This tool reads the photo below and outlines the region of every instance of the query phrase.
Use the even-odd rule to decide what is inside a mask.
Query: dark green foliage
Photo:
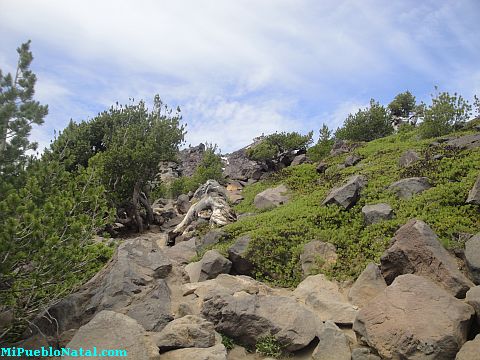
[[[388,109],[391,115],[401,117],[408,117],[415,111],[416,107],[416,101],[414,96],[408,91],[406,91],[397,95],[392,102],[388,105]]]
[[[332,134],[327,125],[323,124],[322,128],[320,130],[320,134],[318,142],[313,146],[308,149],[307,154],[310,159],[314,161],[319,161],[327,156],[330,152],[332,148],[334,143],[334,139],[330,138]]]
[[[221,334],[222,339],[222,343],[225,347],[227,351],[228,351],[232,350],[235,346],[235,344],[232,338],[228,337],[227,335]]]
[[[368,108],[361,110],[354,114],[350,114],[344,122],[343,126],[335,131],[335,137],[338,139],[357,141],[369,141],[387,136],[393,133],[393,127],[387,112],[385,108],[376,101],[372,99]]]
[[[17,177],[20,176],[29,158],[25,153],[29,150],[36,150],[37,144],[29,141],[28,138],[33,124],[42,124],[48,112],[48,107],[32,99],[35,92],[36,75],[30,70],[30,66],[33,59],[32,53],[30,51],[30,40],[20,46],[17,50],[19,58],[15,75],[9,74],[3,74],[0,69],[0,179],[2,182],[19,183]],[[5,194],[0,191],[0,195]]]
[[[98,230],[111,220],[112,211],[107,205],[104,188],[94,168],[82,169],[75,173],[68,172],[58,161],[39,161],[30,167],[25,186],[17,190],[13,189],[0,203],[0,300],[0,304],[13,309],[15,321],[6,334],[6,339],[12,339],[21,334],[27,322],[39,311],[51,301],[66,295],[74,288],[87,280],[108,260],[112,253],[112,249],[101,243],[95,244],[91,240]]]
[[[451,95],[447,92],[436,93],[438,94],[432,96],[432,104],[424,110],[424,120],[420,127],[420,133],[423,138],[430,138],[445,135],[456,129],[458,129],[468,120],[471,113],[471,105],[462,96],[455,93]]]
[[[311,132],[306,135],[302,135],[296,132],[285,133],[287,132],[282,132],[280,133],[275,133],[267,136],[258,143],[257,145],[253,146],[247,150],[247,155],[250,159],[258,161],[274,160],[279,156],[285,153],[296,150],[305,150],[312,141],[313,132]]]
[[[138,210],[142,205],[147,210],[146,219],[153,217],[148,202],[142,203],[142,192],[148,194],[148,184],[154,180],[159,162],[175,159],[184,136],[184,127],[179,125],[181,118],[178,112],[174,113],[163,104],[157,95],[154,100],[154,108],[150,112],[142,100],[137,104],[113,107],[99,115],[90,121],[77,124],[71,122],[67,128],[52,145],[48,157],[59,158],[69,170],[84,166],[94,166],[98,169],[112,206],[126,212],[128,216],[134,219],[139,230],[143,231],[143,221]]]

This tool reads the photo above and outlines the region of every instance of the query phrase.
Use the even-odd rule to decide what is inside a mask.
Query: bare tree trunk
[[[147,227],[148,227],[153,223],[154,219],[154,215],[153,210],[149,202],[147,197],[142,194],[140,194],[139,199],[140,202],[146,210],[147,216]]]
[[[132,198],[133,208],[134,217],[136,221],[137,225],[137,229],[139,233],[144,231],[143,220],[138,210],[138,206],[140,201],[140,183],[136,182],[134,186],[133,194]]]

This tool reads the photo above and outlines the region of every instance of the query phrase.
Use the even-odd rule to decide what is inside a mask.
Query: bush
[[[267,136],[258,143],[247,150],[247,155],[250,159],[258,161],[274,160],[275,159],[282,154],[296,150],[306,150],[307,146],[312,142],[313,131],[306,135],[302,135],[296,132],[285,133],[287,132],[282,132],[280,133],[275,133]]]
[[[471,113],[471,105],[462,96],[455,93],[451,95],[447,92],[441,92],[432,97],[432,103],[424,112],[424,119],[420,127],[420,133],[423,138],[430,138],[445,135],[459,128],[468,120]]]
[[[335,137],[339,139],[355,141],[371,141],[392,134],[394,130],[389,117],[385,108],[372,99],[370,102],[370,107],[363,110],[358,110],[357,114],[350,114],[344,122],[343,126],[335,131]]]
[[[277,358],[281,356],[283,352],[283,348],[282,346],[273,335],[268,335],[261,338],[257,341],[256,346],[256,351],[261,354],[265,356],[270,357]]]
[[[416,107],[416,101],[414,96],[408,91],[398,94],[388,106],[388,111],[389,109],[391,115],[399,117],[408,117],[415,111]]]
[[[307,154],[310,159],[314,161],[319,161],[329,155],[334,143],[334,139],[331,138],[331,132],[327,125],[323,124],[323,125],[320,131],[320,136],[318,142],[313,146],[308,149]]]

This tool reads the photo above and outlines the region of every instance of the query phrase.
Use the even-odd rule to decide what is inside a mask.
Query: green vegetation
[[[408,91],[398,94],[388,106],[388,109],[391,115],[400,117],[404,117],[409,118],[417,109],[416,101],[414,96]]]
[[[268,335],[261,338],[257,341],[256,346],[256,351],[261,354],[268,357],[279,358],[283,353],[283,347],[276,339],[273,335]]]
[[[424,109],[424,120],[420,127],[420,131],[423,138],[430,138],[445,135],[457,129],[460,129],[470,117],[472,107],[462,96],[455,93],[451,95],[447,92],[442,92],[438,93],[438,89],[436,87],[437,94],[432,96],[432,103],[429,107]]]
[[[318,142],[313,146],[308,149],[307,154],[310,159],[314,161],[319,161],[327,156],[330,152],[332,148],[335,141],[332,137],[332,133],[326,124],[324,124],[320,130],[320,134]]]
[[[235,344],[232,338],[228,337],[227,335],[221,334],[222,339],[222,343],[225,347],[227,351],[228,351],[232,350],[235,346]]]
[[[244,188],[245,199],[235,208],[240,212],[257,212],[256,216],[246,217],[224,228],[232,239],[247,233],[252,236],[249,254],[256,267],[256,278],[282,286],[295,286],[302,279],[299,257],[306,243],[313,240],[323,240],[336,245],[339,261],[325,273],[337,279],[356,278],[370,260],[377,262],[397,229],[413,217],[426,221],[439,236],[443,244],[448,248],[462,247],[461,233],[475,233],[480,231],[480,221],[477,207],[465,204],[465,199],[480,170],[480,149],[460,151],[442,145],[430,146],[434,139],[419,140],[419,130],[413,129],[370,142],[355,150],[364,158],[357,167],[337,168],[345,159],[347,155],[326,158],[329,168],[324,175],[317,174],[314,164],[305,164],[285,169],[269,179]],[[321,206],[322,202],[329,191],[353,174],[364,174],[368,182],[358,203],[348,211],[335,206]],[[272,210],[258,213],[253,205],[254,196],[266,188],[284,183],[292,192],[292,201]],[[397,199],[386,187],[395,181],[409,176],[427,176],[435,187],[408,200]],[[388,203],[394,208],[395,215],[393,219],[368,226],[364,224],[361,209],[365,204]],[[415,149],[422,157],[422,161],[407,169],[401,169],[398,164],[399,157],[408,149]],[[444,155],[441,159],[433,160],[435,154]]]
[[[253,160],[260,161],[275,160],[281,155],[296,150],[305,150],[312,140],[313,132],[311,132],[306,135],[302,135],[296,132],[285,133],[287,132],[283,132],[279,133],[275,133],[267,136],[258,143],[247,150],[247,156]]]
[[[385,108],[373,99],[371,99],[369,108],[358,110],[356,114],[349,114],[342,127],[336,130],[335,137],[338,139],[357,141],[369,141],[383,137],[393,133],[393,128],[390,117]]]
[[[27,155],[27,150],[36,150],[37,144],[29,141],[28,138],[33,124],[39,125],[43,123],[44,119],[48,112],[48,106],[42,105],[33,99],[35,91],[36,75],[29,69],[33,58],[30,48],[30,40],[20,46],[17,50],[19,57],[15,75],[9,74],[4,74],[0,71],[0,180],[18,184],[18,178],[22,176],[22,170],[27,165],[29,158]],[[0,184],[0,192],[2,187]],[[0,195],[4,195],[1,191]]]

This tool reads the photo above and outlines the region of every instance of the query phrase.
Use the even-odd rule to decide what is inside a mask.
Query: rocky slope
[[[308,195],[294,192],[291,183],[280,184],[275,180],[248,187],[263,177],[262,170],[239,160],[241,154],[234,153],[230,163],[245,164],[245,169],[229,170],[229,183],[225,188],[215,182],[209,181],[190,196],[183,196],[174,201],[158,201],[154,207],[160,226],[145,234],[120,241],[115,255],[105,268],[79,290],[53,305],[36,320],[30,337],[21,345],[34,348],[43,345],[76,347],[125,348],[131,359],[196,359],[215,360],[266,359],[270,356],[290,356],[294,359],[372,360],[377,359],[478,359],[480,352],[480,234],[470,234],[464,248],[448,251],[430,223],[424,219],[409,218],[397,227],[375,262],[365,261],[359,276],[346,281],[331,270],[345,257],[345,250],[326,239],[307,239],[294,259],[301,279],[290,288],[273,286],[279,282],[272,271],[270,284],[258,281],[265,273],[259,270],[261,264],[251,251],[262,252],[265,263],[270,260],[269,248],[260,249],[255,231],[242,232],[235,228],[252,219],[273,216],[283,209],[297,208],[293,216],[300,216],[299,204]],[[334,148],[333,159],[321,164],[299,165],[305,160],[293,159],[294,169],[314,169],[321,182],[324,171],[346,171],[344,179],[338,178],[322,195],[316,206],[346,216],[357,213],[364,226],[380,227],[401,217],[402,207],[441,185],[424,176],[409,176],[412,164],[426,159],[413,150],[396,158],[399,168],[406,169],[403,179],[389,179],[383,191],[391,193],[392,203],[381,202],[381,195],[375,203],[362,204],[375,181],[366,170],[366,154],[353,153],[355,147],[340,144]],[[458,195],[462,202],[478,215],[475,229],[479,230],[480,163],[474,166],[477,178],[466,192]],[[479,133],[444,140],[461,151],[478,156],[480,141]],[[254,210],[253,214],[241,213],[248,207]],[[246,197],[236,208],[231,206],[232,201],[239,202]],[[375,168],[378,173],[386,170]]]

